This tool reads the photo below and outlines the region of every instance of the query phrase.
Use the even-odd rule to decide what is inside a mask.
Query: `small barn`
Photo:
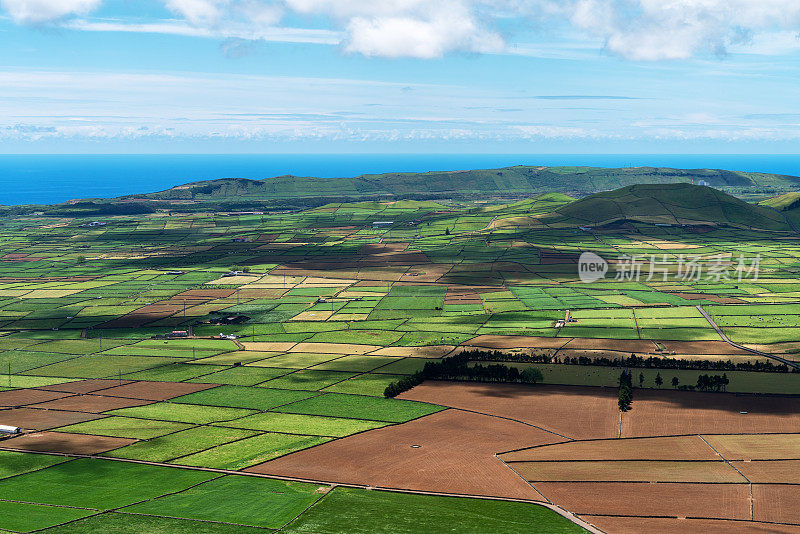
[[[19,427],[7,425],[0,425],[0,437],[14,435],[18,435],[21,431]]]

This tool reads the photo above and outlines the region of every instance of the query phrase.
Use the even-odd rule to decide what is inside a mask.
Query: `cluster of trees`
[[[391,398],[410,389],[428,379],[491,382],[506,382],[536,384],[544,379],[540,369],[530,368],[521,371],[516,367],[510,367],[500,363],[486,365],[478,364],[471,364],[475,358],[471,358],[476,351],[466,351],[437,362],[427,362],[421,371],[389,384],[384,391],[384,397]]]
[[[384,395],[387,398],[393,398],[402,393],[409,390],[423,382],[425,378],[422,372],[419,371],[411,375],[406,376],[394,382],[392,382],[385,388]]]
[[[632,408],[633,398],[632,390],[633,388],[633,378],[630,370],[625,370],[620,374],[619,381],[619,388],[618,405],[621,412],[627,412]],[[643,375],[640,374],[640,385],[643,381]]]
[[[728,384],[729,384],[729,380],[726,374],[720,375],[709,375],[705,374],[698,376],[696,385],[688,385],[680,386],[679,389],[686,390],[693,390],[715,392],[725,391]],[[676,386],[678,385],[674,382]]]

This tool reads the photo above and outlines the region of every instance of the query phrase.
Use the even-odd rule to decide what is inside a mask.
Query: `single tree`
[[[677,389],[679,382],[679,381],[678,377],[673,377],[672,380],[672,386]]]
[[[644,383],[645,378],[642,372],[639,375],[639,387],[642,388]]]
[[[521,381],[525,383],[534,384],[543,381],[543,375],[540,369],[534,368],[528,368],[523,370],[520,376]]]
[[[658,372],[655,379],[655,383],[658,388],[660,388],[663,383],[663,380],[660,374],[660,372]]]
[[[628,388],[632,388],[632,373],[629,371],[623,370],[619,377],[619,387],[627,386]]]
[[[618,405],[621,412],[625,412],[629,411],[632,407],[632,396],[630,388],[623,386],[619,389]]]
[[[450,234],[450,229],[448,228],[446,228],[445,233],[445,235],[449,236]]]

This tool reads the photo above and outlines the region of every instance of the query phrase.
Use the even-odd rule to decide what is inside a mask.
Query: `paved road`
[[[712,327],[716,331],[723,341],[736,348],[761,356],[775,360],[788,366],[800,370],[800,365],[796,363],[778,356],[753,349],[747,347],[731,341],[708,313],[700,305],[695,306]]]

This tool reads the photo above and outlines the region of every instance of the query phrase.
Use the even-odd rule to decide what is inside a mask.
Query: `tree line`
[[[499,351],[473,350],[468,352],[474,361],[501,361],[523,363],[537,363],[613,367],[665,369],[674,370],[741,371],[786,373],[799,371],[781,363],[774,363],[770,361],[745,361],[741,362],[702,360],[689,360],[654,356],[642,357],[633,354],[625,358],[611,358],[604,356],[593,357],[581,356],[574,357],[566,356],[560,357],[542,354],[506,353]]]
[[[385,388],[384,397],[392,398],[418,385],[427,379],[438,380],[493,382],[535,384],[544,380],[540,369],[530,368],[521,371],[517,368],[498,363],[486,365],[479,364],[469,365],[476,360],[475,353],[484,351],[466,351],[439,361],[426,362],[422,370],[391,383]]]
[[[535,368],[520,369],[503,363],[491,363],[487,365],[474,362],[551,363],[573,364],[579,358],[565,358],[560,361],[546,355],[533,355],[481,350],[465,351],[438,361],[426,362],[422,370],[391,383],[385,389],[384,394],[386,398],[391,398],[411,389],[427,379],[437,380],[494,382],[534,384],[543,381],[542,371]],[[591,365],[585,361],[600,362],[593,365],[620,367],[625,367],[619,378],[619,406],[621,411],[628,411],[632,408],[634,382],[631,368],[659,368],[653,362],[688,362],[684,360],[676,360],[654,357],[642,358],[632,353],[630,357],[614,360],[603,357],[595,358],[581,357],[579,365]],[[726,372],[722,374],[703,374],[698,376],[696,385],[681,385],[678,376],[671,377],[672,388],[682,390],[720,392],[725,391],[730,382]],[[744,370],[781,373],[790,371],[787,365],[776,365],[769,362],[743,362],[734,366],[734,370]],[[665,383],[659,371],[654,379],[655,387],[659,388]],[[697,367],[674,365],[670,367],[665,366],[660,369],[697,369]],[[638,388],[644,388],[645,378],[643,373],[638,374]],[[702,361],[695,363],[722,364],[733,364],[729,362],[710,362]]]

